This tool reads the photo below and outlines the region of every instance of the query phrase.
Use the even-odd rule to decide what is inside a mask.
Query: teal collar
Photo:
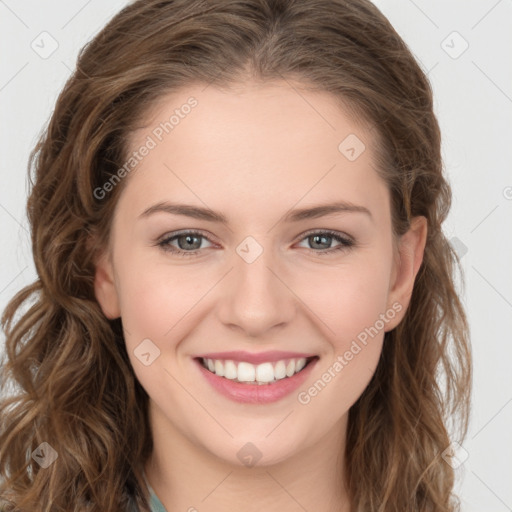
[[[150,504],[151,512],[167,512],[165,508],[150,485],[146,478],[144,473],[144,478],[148,487],[150,494]]]
[[[159,499],[151,488],[150,487],[150,491],[151,501],[150,502],[151,512],[167,512],[165,508]]]

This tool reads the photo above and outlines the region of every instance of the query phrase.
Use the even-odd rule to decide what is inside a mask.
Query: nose
[[[231,329],[238,330],[246,336],[251,337],[263,337],[273,329],[282,328],[289,324],[296,313],[297,307],[296,299],[292,291],[287,285],[285,277],[271,251],[264,250],[256,260],[250,263],[235,253],[233,260],[234,267],[225,280],[221,292],[222,296],[218,304],[218,317],[222,323]]]

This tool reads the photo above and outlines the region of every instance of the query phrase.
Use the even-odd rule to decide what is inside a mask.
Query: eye
[[[354,240],[346,236],[334,231],[326,230],[328,231],[318,231],[308,232],[302,240],[306,240],[308,243],[311,249],[322,249],[318,250],[313,251],[320,255],[331,254],[343,250],[347,250],[355,245]],[[340,244],[332,248],[324,247],[331,245],[333,240]]]
[[[162,250],[181,256],[193,256],[201,252],[204,247],[201,247],[203,240],[209,240],[207,236],[198,231],[185,231],[170,234],[156,243]],[[337,232],[328,230],[320,231],[316,230],[305,234],[300,241],[307,241],[312,251],[319,255],[323,255],[335,253],[342,250],[347,250],[355,245],[354,240]],[[333,248],[325,247],[331,245],[334,240],[339,244]]]
[[[183,231],[185,232],[171,234],[171,236],[167,236],[156,244],[165,251],[170,252],[180,256],[190,256],[199,253],[201,249],[201,240],[209,240],[203,233],[195,231]],[[172,242],[176,242],[178,247],[172,246]]]

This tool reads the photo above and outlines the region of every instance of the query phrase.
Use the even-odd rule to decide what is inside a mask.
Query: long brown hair
[[[76,68],[59,97],[49,124],[30,157],[31,190],[27,207],[37,279],[11,299],[1,318],[7,344],[0,381],[5,396],[0,405],[0,493],[9,511],[127,511],[129,497],[143,510],[149,510],[142,466],[153,449],[147,413],[148,396],[135,377],[127,355],[120,320],[107,320],[94,296],[94,256],[107,244],[113,211],[126,178],[104,196],[94,192],[114,177],[127,158],[127,137],[137,127],[150,107],[165,94],[198,83],[225,87],[248,78],[265,80],[295,79],[308,88],[332,93],[354,116],[370,125],[378,142],[376,163],[391,192],[394,234],[404,234],[413,216],[422,215],[428,219],[428,235],[424,257],[405,318],[393,331],[386,333],[381,359],[369,385],[350,411],[346,452],[347,482],[355,512],[428,511],[443,512],[458,510],[453,492],[454,472],[443,454],[451,442],[449,423],[460,443],[467,432],[471,375],[467,320],[454,286],[457,257],[440,228],[450,208],[451,190],[443,174],[440,134],[429,81],[408,48],[381,12],[368,0],[139,0],[128,5],[81,51]],[[58,453],[58,461],[43,470],[30,454],[45,441]]]

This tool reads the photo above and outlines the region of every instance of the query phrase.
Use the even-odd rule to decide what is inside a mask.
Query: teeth
[[[224,368],[224,376],[228,379],[229,379],[233,380],[237,378],[237,368],[233,361],[228,360],[230,361],[225,361]]]
[[[295,366],[296,364],[294,360],[290,360],[286,368],[286,375],[287,377],[291,377],[295,372]]]
[[[272,363],[269,362],[258,365],[256,368],[256,380],[259,382],[263,382],[267,383],[275,380],[274,373],[274,369]]]
[[[291,377],[303,369],[306,365],[306,358],[298,358],[287,360],[280,360],[274,363],[267,362],[256,365],[246,362],[235,362],[231,360],[221,360],[203,359],[203,365],[217,375],[234,381],[258,384],[267,384],[287,377]]]
[[[274,375],[277,381],[278,380],[279,380],[285,377],[286,377],[286,366],[284,362],[283,361],[279,361],[275,364],[274,371]]]
[[[218,360],[216,360],[214,364],[214,368],[215,372],[218,376],[224,376],[224,366],[222,362]]]
[[[306,364],[306,360],[305,358],[300,358],[296,364],[295,372],[298,372],[304,368]]]
[[[255,382],[255,377],[256,369],[254,365],[244,362],[239,362],[238,367],[237,376],[239,381],[244,382]],[[216,361],[216,367],[217,369],[217,363],[223,364],[219,361]],[[217,376],[220,374],[216,372]]]

